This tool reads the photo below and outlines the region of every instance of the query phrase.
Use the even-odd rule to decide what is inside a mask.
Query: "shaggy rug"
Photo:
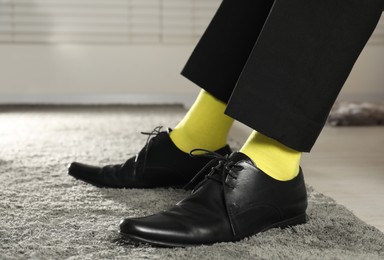
[[[169,207],[187,195],[186,191],[171,189],[142,190],[138,189],[100,189],[75,180],[66,174],[66,165],[73,160],[96,164],[119,163],[137,152],[143,145],[147,137],[140,135],[139,131],[147,131],[159,125],[174,126],[186,111],[179,106],[144,107],[116,106],[112,107],[0,107],[0,259],[180,259],[384,259],[384,234],[360,220],[342,205],[308,187],[309,197],[309,223],[282,230],[276,228],[254,236],[237,243],[221,243],[211,246],[171,249],[146,246],[120,241],[117,231],[119,221],[123,218],[150,214]],[[235,148],[240,146],[232,139],[231,143]]]
[[[332,126],[365,126],[384,125],[384,101],[380,102],[339,102],[334,105],[328,118],[327,123]]]

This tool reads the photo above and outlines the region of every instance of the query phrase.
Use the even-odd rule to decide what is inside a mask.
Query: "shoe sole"
[[[261,230],[260,232],[264,232],[270,229],[275,228],[279,228],[283,229],[302,224],[304,224],[308,221],[308,217],[305,213],[289,219],[279,222],[275,223]]]
[[[130,240],[138,244],[147,244],[152,245],[158,247],[172,248],[177,247],[188,247],[204,245],[211,245],[216,243],[227,242],[236,242],[240,241],[246,237],[237,240],[227,241],[222,241],[211,243],[192,244],[172,243],[157,241],[144,238],[119,231],[120,236],[124,240]],[[283,221],[275,223],[269,226],[254,234],[253,235],[266,231],[273,228],[279,228],[283,229],[298,225],[307,223],[309,217],[304,213],[293,218],[287,219]]]
[[[119,187],[113,186],[108,186],[104,185],[78,177],[68,172],[68,175],[72,176],[73,178],[86,184],[88,184],[94,186],[98,188],[102,188],[119,189],[148,189],[163,188],[167,188],[180,189],[189,190],[191,189],[186,189],[184,188],[186,184],[169,186],[162,186],[138,187],[120,186]]]

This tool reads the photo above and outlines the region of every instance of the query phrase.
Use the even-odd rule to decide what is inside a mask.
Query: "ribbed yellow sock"
[[[187,153],[194,149],[199,148],[215,151],[225,146],[227,142],[227,137],[234,120],[224,114],[226,104],[217,99],[202,89],[195,102],[183,119],[174,129],[170,134],[170,138],[179,149]]]
[[[298,175],[301,156],[301,152],[296,151],[288,147],[273,139],[254,131],[250,136],[240,151],[250,157],[256,164],[258,168],[273,178],[282,181],[287,181],[292,179]]]

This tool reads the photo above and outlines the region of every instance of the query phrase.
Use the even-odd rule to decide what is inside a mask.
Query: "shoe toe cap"
[[[99,173],[101,168],[99,167],[89,165],[77,162],[73,162],[68,165],[68,174],[72,176],[77,178],[81,178],[86,176]]]
[[[122,233],[128,234],[132,232],[134,230],[135,230],[134,226],[135,226],[130,219],[122,219],[119,224],[119,231]]]
[[[133,240],[137,242],[148,242],[148,237],[152,236],[151,232],[152,233],[150,229],[146,229],[140,222],[133,218],[128,218],[130,219],[124,219],[120,221],[119,228],[119,233],[125,238],[127,238]]]
[[[170,228],[165,227],[156,222],[156,217],[150,216],[149,217],[135,218],[130,218],[121,220],[119,227],[119,233],[124,237],[122,238],[127,238],[136,242],[143,243],[148,243],[153,245],[162,246],[173,246],[172,241],[177,241],[177,232],[176,232]]]

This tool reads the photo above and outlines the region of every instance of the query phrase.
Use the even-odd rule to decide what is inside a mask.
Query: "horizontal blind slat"
[[[217,0],[88,0],[1,0],[0,5],[0,42],[29,43],[104,43],[108,44],[151,43],[159,44],[164,43],[194,43],[207,25],[221,1]]]

